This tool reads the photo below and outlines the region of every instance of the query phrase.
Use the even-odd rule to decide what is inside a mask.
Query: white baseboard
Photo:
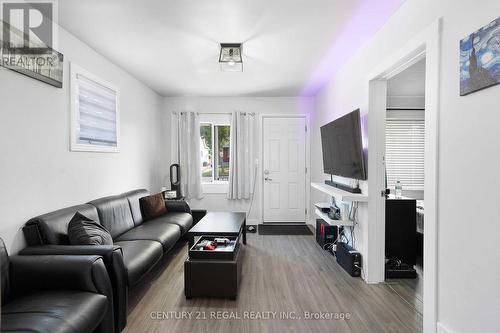
[[[442,323],[438,322],[437,325],[437,333],[453,333],[450,329],[446,328]]]

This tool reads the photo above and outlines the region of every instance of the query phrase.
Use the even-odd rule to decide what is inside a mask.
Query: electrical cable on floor
[[[363,278],[364,280],[365,274],[364,270],[362,266],[354,265],[355,267],[360,269],[361,271],[361,278]]]
[[[330,243],[323,245],[323,249],[327,251],[333,255],[335,258],[336,256],[336,251],[333,250],[333,246],[336,244]]]
[[[335,256],[335,251],[333,250],[333,246],[336,245],[337,242],[339,238],[339,234],[336,239],[333,242],[324,244],[323,247],[324,250],[328,250],[329,251]]]

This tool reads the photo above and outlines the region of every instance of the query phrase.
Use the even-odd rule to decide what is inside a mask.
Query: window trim
[[[205,194],[227,194],[229,189],[229,183],[227,180],[226,182],[210,183],[202,183],[202,192]]]
[[[202,187],[204,193],[228,193],[229,178],[227,181],[222,180],[214,180],[214,171],[212,165],[212,181],[210,182],[204,181],[202,175]],[[200,121],[200,127],[204,125],[210,125],[212,130],[212,143],[213,155],[215,155],[214,150],[215,152],[215,126],[227,126],[231,129],[231,124],[223,121],[212,121],[208,120],[206,121]],[[231,139],[230,141],[230,147],[231,145]],[[211,157],[214,159],[214,156]],[[201,134],[200,139],[201,141]],[[231,155],[230,158],[231,161]]]
[[[101,152],[116,153],[120,152],[120,92],[117,87],[93,74],[72,62],[70,65],[70,151],[77,152]],[[85,144],[77,143],[77,122],[79,118],[78,99],[78,83],[77,76],[80,75],[98,84],[115,92],[116,96],[116,124],[117,142],[116,147],[109,147]]]

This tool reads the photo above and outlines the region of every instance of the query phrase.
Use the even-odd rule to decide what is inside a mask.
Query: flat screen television
[[[331,175],[335,175],[360,180],[367,180],[363,152],[360,111],[358,109],[325,125],[320,128],[321,136],[324,172]]]

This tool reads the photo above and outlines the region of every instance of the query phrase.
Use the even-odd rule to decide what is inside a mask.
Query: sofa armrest
[[[193,225],[197,224],[207,213],[207,211],[206,210],[194,209],[190,211],[193,218]]]
[[[113,332],[115,329],[115,322],[113,300],[113,289],[103,261],[101,256],[59,256],[55,255],[43,256],[29,256],[17,255],[9,258],[10,262],[10,276],[12,295],[16,297],[40,291],[51,290],[78,290],[101,294],[107,297],[108,301],[106,313],[99,326],[98,332]]]
[[[120,331],[126,326],[127,320],[128,292],[128,285],[127,272],[123,260],[122,250],[120,246],[110,245],[44,245],[40,246],[29,246],[18,253],[23,256],[28,255],[58,255],[81,256],[93,256],[98,255],[103,258],[112,286],[114,299],[115,325]]]
[[[165,204],[167,209],[167,212],[182,212],[191,214],[191,210],[187,202],[183,200],[165,200]]]
[[[105,294],[111,291],[111,284],[101,256],[67,256],[55,255],[33,256],[17,255],[9,257],[10,263],[10,279],[12,283],[13,290],[17,295],[29,293],[40,290],[79,290],[97,293]]]

